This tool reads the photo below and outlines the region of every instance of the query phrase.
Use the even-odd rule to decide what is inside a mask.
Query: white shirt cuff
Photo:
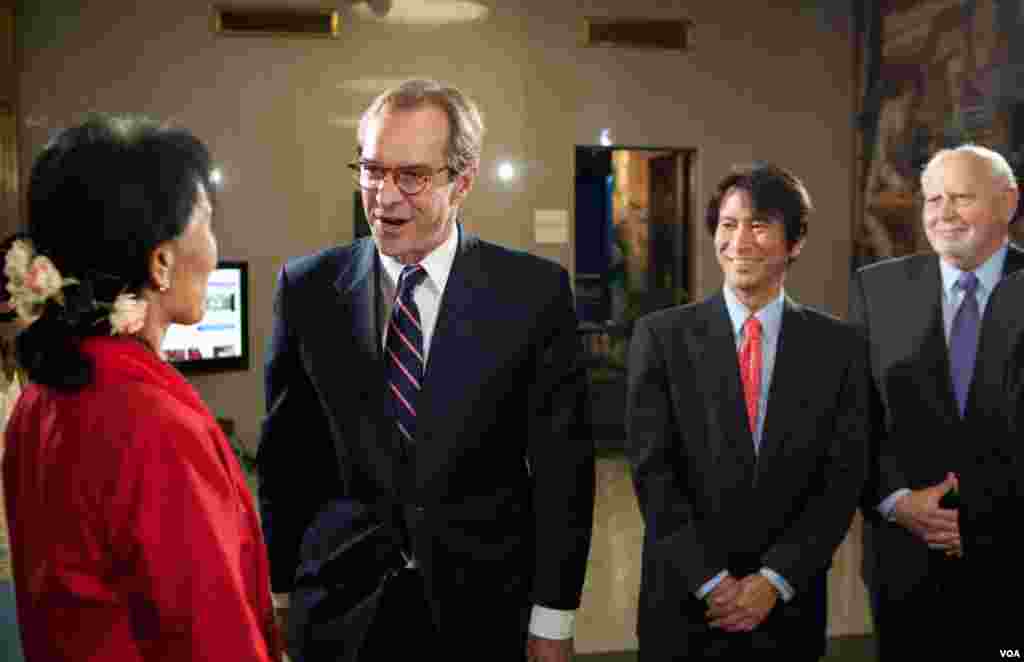
[[[272,593],[272,604],[274,608],[282,609],[290,607],[290,594],[286,593]]]
[[[895,505],[898,499],[906,495],[910,494],[911,490],[907,488],[902,488],[897,490],[884,499],[876,508],[886,521],[893,521]]]
[[[545,639],[560,640],[573,638],[575,611],[553,609],[534,604],[532,611],[529,626],[529,634]]]
[[[767,579],[779,592],[783,602],[788,602],[794,597],[795,591],[783,577],[769,568],[764,567],[759,570],[761,575]]]
[[[714,590],[721,581],[729,574],[728,570],[723,570],[706,582],[697,590],[696,595],[697,599],[704,599],[710,592]]]

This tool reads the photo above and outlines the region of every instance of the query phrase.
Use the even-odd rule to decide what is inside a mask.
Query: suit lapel
[[[402,456],[403,448],[391,422],[386,398],[384,366],[382,359],[380,312],[380,266],[375,246],[371,240],[355,245],[352,259],[341,271],[334,284],[339,310],[336,317],[329,312],[324,313],[323,333],[329,336],[323,354],[342,358],[338,361],[320,361],[329,368],[319,371],[319,379],[325,391],[341,395],[340,401],[351,403],[360,414],[354,418],[358,429],[354,438],[365,440],[372,448],[371,459],[376,461],[376,471],[385,477],[397,470],[395,460]],[[337,323],[350,325],[355,351],[346,352],[338,346]],[[389,478],[384,484],[395,484],[395,480]],[[359,392],[359,399],[353,398],[353,391]],[[360,379],[353,379],[351,375],[359,375]]]
[[[430,456],[424,456],[421,451],[436,449],[443,453],[441,444],[448,443],[440,439],[428,439],[430,435],[443,428],[447,411],[446,393],[465,391],[456,381],[471,373],[459,366],[473,365],[475,357],[466,355],[477,345],[469,339],[480,341],[479,334],[474,334],[474,320],[478,319],[485,304],[479,297],[474,302],[474,293],[483,290],[479,282],[485,273],[480,261],[478,238],[465,235],[459,225],[458,230],[460,234],[458,248],[442,297],[430,346],[418,409],[418,433],[424,442],[417,451],[418,460],[422,458],[424,462],[417,462],[417,472],[430,472]]]
[[[476,249],[478,242],[476,237],[465,235],[459,226],[460,235],[458,248],[440,304],[434,332],[429,350],[429,357],[424,380],[427,384],[438,369],[434,366],[457,365],[459,358],[451,353],[459,350],[458,339],[466,334],[465,330],[471,327],[473,315],[473,291],[480,289],[476,282],[479,275],[483,272]],[[457,363],[445,363],[454,359]]]
[[[901,304],[906,313],[900,316],[902,320],[922,320],[926,324],[923,329],[911,330],[921,334],[920,359],[915,364],[926,373],[917,376],[916,382],[923,392],[922,397],[927,401],[935,402],[940,413],[949,417],[952,423],[959,419],[958,406],[953,392],[950,374],[950,362],[943,315],[943,286],[938,256],[911,264],[913,269],[909,275],[911,286],[909,294]]]
[[[715,389],[712,405],[715,409],[721,432],[721,436],[709,435],[711,456],[716,459],[722,456],[736,458],[745,478],[752,478],[756,460],[753,444],[753,438],[748,421],[739,368],[737,341],[723,296],[721,291],[704,304],[703,324],[694,330],[694,334],[703,336],[696,345],[706,355],[692,357],[695,365],[708,365],[710,385]],[[728,467],[729,463],[720,463],[724,467]],[[720,445],[713,443],[720,440]]]
[[[1004,262],[1002,277],[1006,277],[1024,268],[1024,252],[1011,242],[1008,246],[1006,258]]]
[[[372,242],[364,242],[357,249],[353,258],[335,281],[335,288],[343,304],[347,306],[350,312],[353,334],[362,351],[368,356],[379,359],[381,352],[381,331],[378,320],[379,314],[378,298],[379,294],[378,280],[379,262]]]
[[[815,339],[808,324],[802,307],[787,297],[784,301],[784,305],[766,409],[758,458],[758,474],[771,473],[770,467],[775,458],[786,456],[785,443],[791,430],[788,424],[798,419],[808,386],[805,368],[807,348],[815,346]]]
[[[1001,375],[1004,380],[1006,365],[999,365],[1002,352],[997,352],[992,356],[990,356],[991,351],[983,351],[982,339],[986,337],[990,332],[984,330],[992,324],[985,321],[991,313],[991,306],[986,306],[981,325],[982,330],[979,340],[979,344],[973,376],[969,391],[967,408],[968,412],[976,407],[975,399],[980,396],[976,395],[975,390],[981,387],[979,383],[979,374],[989,375],[980,379],[992,379],[994,375]],[[1011,242],[1008,246],[1001,277],[1004,278],[1024,269],[1024,252]],[[997,363],[984,369],[979,365],[982,360],[990,360],[997,357]]]

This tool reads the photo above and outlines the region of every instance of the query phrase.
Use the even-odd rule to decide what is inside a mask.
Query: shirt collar
[[[460,231],[457,227],[457,223],[452,223],[449,232],[449,236],[443,243],[428,254],[420,263],[426,272],[428,281],[436,287],[438,292],[443,292],[452,268],[457,250]],[[404,265],[392,257],[382,254],[378,249],[378,254],[392,289],[396,286]]]
[[[991,256],[974,271],[979,281],[979,286],[986,292],[992,292],[1001,278],[1008,249],[1008,240]],[[963,271],[952,265],[940,257],[939,261],[943,285],[943,291],[948,295],[952,296],[955,292],[954,287]]]
[[[754,314],[761,323],[764,337],[769,338],[777,337],[781,324],[785,298],[785,290],[780,288],[778,297],[763,307]],[[740,301],[728,285],[723,288],[723,293],[736,339],[742,338],[742,327],[751,314],[749,308]]]

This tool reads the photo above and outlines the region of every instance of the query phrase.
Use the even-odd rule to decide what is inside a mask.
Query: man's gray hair
[[[367,122],[386,111],[399,110],[413,110],[429,104],[435,105],[445,111],[449,122],[449,134],[446,158],[448,167],[457,173],[462,173],[479,165],[482,149],[482,143],[485,130],[482,116],[475,102],[457,88],[427,79],[411,79],[382,93],[373,101],[361,117],[357,134],[359,152],[362,152]]]
[[[939,150],[930,160],[921,175],[922,186],[925,177],[931,168],[949,155],[957,153],[969,153],[983,160],[989,167],[993,178],[1002,181],[1008,187],[1014,189],[1018,188],[1017,182],[1011,167],[1004,157],[996,151],[977,145],[968,143],[952,148]]]

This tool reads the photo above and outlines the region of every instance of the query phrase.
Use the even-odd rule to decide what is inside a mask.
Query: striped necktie
[[[426,276],[426,272],[420,264],[404,266],[398,281],[396,297],[387,330],[386,355],[388,388],[393,407],[394,418],[397,428],[408,444],[414,443],[416,432],[416,409],[424,371],[423,336],[418,308],[413,299],[413,292]]]

